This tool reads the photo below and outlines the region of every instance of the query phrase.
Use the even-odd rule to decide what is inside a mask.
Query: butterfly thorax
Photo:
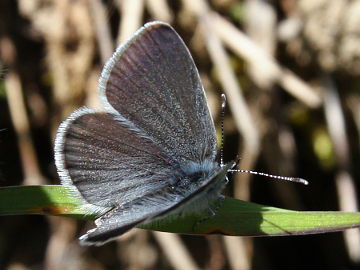
[[[219,164],[212,161],[207,160],[201,163],[197,163],[191,161],[184,164],[176,175],[176,177],[172,182],[172,184],[163,190],[172,201],[170,209],[175,209],[174,214],[185,213],[183,212],[189,213],[200,212],[204,210],[212,208],[216,203],[220,197],[220,193],[228,181],[226,176],[227,168],[221,168]],[[176,208],[176,205],[181,201],[182,207]]]
[[[219,167],[218,163],[208,160],[206,160],[200,163],[190,161],[183,163],[176,174],[174,181],[172,185],[177,188],[184,188],[190,191],[194,188],[196,189],[206,183],[207,179],[211,178],[212,175],[217,171]]]

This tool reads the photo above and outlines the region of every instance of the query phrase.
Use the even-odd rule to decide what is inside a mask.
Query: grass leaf
[[[261,205],[229,198],[225,198],[219,202],[215,215],[211,215],[209,210],[203,213],[166,216],[139,227],[145,229],[187,234],[210,234],[217,233],[240,236],[264,236],[310,234],[337,231],[360,226],[360,213],[313,211],[294,211]],[[82,200],[74,196],[69,188],[59,185],[43,185],[41,186],[17,186],[0,188],[0,215],[18,215],[29,214],[52,215],[93,220],[98,217],[90,207],[85,207]]]

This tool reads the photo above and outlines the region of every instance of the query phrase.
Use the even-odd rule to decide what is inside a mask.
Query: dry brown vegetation
[[[229,108],[225,121],[225,157],[228,160],[241,156],[240,169],[255,169],[275,174],[304,177],[311,182],[307,187],[244,175],[234,176],[226,191],[228,195],[264,204],[299,210],[331,210],[358,211],[359,163],[360,101],[360,1],[340,0],[283,0],[279,1],[193,0],[172,1],[158,0],[117,0],[109,1],[87,0],[1,0],[0,7],[0,185],[58,184],[52,149],[57,127],[73,110],[83,105],[99,107],[96,89],[101,67],[116,47],[147,21],[162,20],[171,23],[190,48],[203,80],[216,124],[218,126],[220,93],[226,92]],[[0,269],[97,269],[301,269],[309,267],[323,269],[358,269],[360,260],[360,236],[358,230],[318,236],[255,239],[235,237],[193,237],[134,230],[110,244],[97,248],[86,248],[78,246],[77,237],[92,225],[56,217],[19,216],[0,218]]]

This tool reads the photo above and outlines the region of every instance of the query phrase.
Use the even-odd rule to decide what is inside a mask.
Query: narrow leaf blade
[[[261,205],[229,198],[225,198],[221,205],[214,216],[204,213],[201,215],[189,215],[185,217],[167,217],[160,220],[156,220],[141,227],[144,228],[168,232],[191,234],[220,234],[238,236],[265,236],[288,235],[296,235],[322,233],[328,232],[339,231],[360,226],[360,213],[356,212],[352,213],[347,212],[325,211],[294,211]]]
[[[0,215],[24,215],[29,214],[52,215],[62,216],[87,219],[94,219],[97,217],[88,208],[88,204],[85,208],[83,201],[75,196],[72,195],[71,189],[61,185],[39,185],[37,186],[22,186],[0,187]]]
[[[246,202],[230,198],[225,198],[216,209],[216,215],[210,215],[208,210],[203,213],[169,216],[159,219],[138,227],[146,229],[186,234],[196,234],[200,235],[217,233],[238,236],[265,236],[311,234],[338,231],[360,226],[360,213],[330,212],[293,211]],[[88,204],[84,207],[84,201],[74,195],[69,188],[59,185],[44,185],[42,186],[21,186],[0,188],[0,215],[17,215],[30,214],[53,215],[92,220],[97,219],[96,208],[92,209]]]

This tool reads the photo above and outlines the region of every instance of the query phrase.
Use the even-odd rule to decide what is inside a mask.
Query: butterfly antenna
[[[246,173],[250,174],[263,176],[279,180],[294,182],[299,183],[306,185],[308,185],[308,181],[302,178],[294,177],[290,177],[274,175],[269,174],[265,173],[248,170],[240,169],[232,169],[227,172],[235,173],[233,172],[242,173]],[[221,120],[221,137],[220,158],[220,166],[223,167],[224,165],[224,134],[224,121],[225,117],[226,101],[226,96],[225,94],[221,94],[221,116],[220,114]],[[240,162],[240,158],[238,156],[236,163],[237,166]]]
[[[224,149],[224,120],[225,116],[226,102],[226,96],[225,94],[221,94],[221,116],[220,114],[221,120],[221,139],[220,156],[220,166],[223,167],[224,165],[224,158],[223,160],[224,153],[223,155]]]
[[[241,173],[246,173],[250,174],[259,175],[274,179],[287,181],[299,183],[304,185],[308,185],[308,181],[302,178],[294,177],[290,177],[274,175],[269,174],[265,173],[248,170],[240,169],[232,169],[227,172],[232,172],[232,173],[236,172]]]

